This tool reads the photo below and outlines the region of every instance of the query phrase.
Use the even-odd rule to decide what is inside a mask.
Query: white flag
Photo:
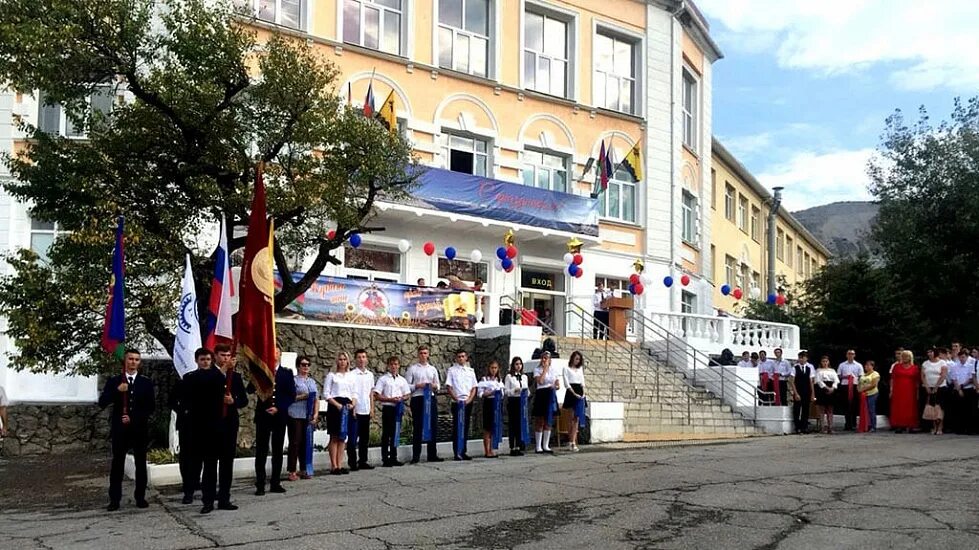
[[[194,353],[201,347],[201,335],[197,311],[197,300],[189,253],[186,258],[185,274],[183,280],[177,315],[177,323],[173,354],[174,365],[178,375],[182,378],[186,373],[197,369]]]

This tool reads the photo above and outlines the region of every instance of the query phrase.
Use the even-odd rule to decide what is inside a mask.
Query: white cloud
[[[784,187],[783,196],[783,203],[788,210],[794,211],[818,205],[839,201],[871,200],[868,190],[867,162],[875,153],[873,149],[866,148],[854,150],[839,150],[825,153],[803,152],[792,155],[788,160],[768,167],[761,173],[757,174],[757,179],[768,189],[778,186]]]
[[[912,90],[943,88],[972,91],[979,85],[979,3],[974,0],[923,1],[919,0],[697,0],[711,21],[720,23],[721,27],[715,33],[722,47],[753,53],[773,51],[779,65],[786,68],[812,69],[827,75],[851,72],[873,65],[886,64],[893,85]]]

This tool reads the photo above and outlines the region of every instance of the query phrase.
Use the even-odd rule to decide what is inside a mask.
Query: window
[[[344,245],[344,265],[346,276],[353,278],[394,282],[400,282],[401,264],[401,254],[397,252],[378,247],[363,245],[358,248],[354,248],[349,245]]]
[[[487,176],[489,163],[488,142],[482,139],[449,134],[445,154],[448,161],[448,168],[453,171],[482,176]]]
[[[257,19],[290,28],[301,30],[305,28],[305,0],[237,0],[239,5],[243,6],[251,11]]]
[[[683,125],[683,144],[696,152],[698,143],[697,113],[698,91],[698,84],[696,80],[689,71],[683,70],[682,95]]]
[[[756,287],[760,287],[761,278],[761,274],[757,271],[753,271],[752,274],[751,286],[752,288]]]
[[[484,290],[488,280],[488,263],[482,262],[478,263],[474,263],[470,261],[457,259],[451,261],[441,256],[438,260],[438,279],[444,279],[453,274],[463,281],[472,284],[478,279],[484,284]]]
[[[809,254],[805,252],[804,256],[805,278],[807,279],[811,277],[811,258]]]
[[[386,52],[397,55],[401,55],[403,14],[401,0],[344,0],[343,9],[343,41]]]
[[[603,284],[605,288],[612,291],[614,295],[619,296],[628,295],[629,280],[609,277],[595,276],[595,282],[596,288],[599,284]]]
[[[474,75],[485,77],[489,74],[488,61],[490,38],[490,0],[438,0],[438,49],[439,66]]]
[[[784,231],[778,227],[777,231],[776,238],[775,246],[776,244],[776,256],[779,261],[784,261]]]
[[[735,188],[726,182],[725,183],[725,218],[733,223],[735,220]]]
[[[522,171],[524,185],[562,192],[568,192],[568,172],[569,158],[565,156],[533,150],[525,150],[523,154],[524,165]]]
[[[743,195],[739,195],[738,203],[737,220],[738,227],[747,234],[748,232],[748,199]]]
[[[49,259],[48,254],[50,248],[56,239],[62,232],[59,228],[57,223],[40,220],[31,218],[30,249],[40,257],[41,261],[47,263]]]
[[[696,295],[692,293],[685,291],[681,291],[681,313],[697,313],[697,304]]]
[[[802,275],[804,272],[803,251],[801,246],[796,246],[796,266],[797,274]]]
[[[760,240],[760,209],[753,206],[751,210],[750,231],[751,237],[754,241],[759,242]]]
[[[683,241],[696,246],[696,207],[696,198],[691,194],[683,190],[682,197],[682,229],[681,236]]]
[[[86,130],[82,124],[92,110],[108,117],[112,110],[116,95],[114,88],[110,86],[99,86],[95,92],[85,100],[85,112],[69,114],[59,103],[47,104],[46,95],[43,91],[39,91],[38,100],[39,105],[38,120],[38,128],[44,132],[72,138],[85,138],[87,134]]]
[[[556,96],[569,97],[571,88],[570,81],[573,72],[569,70],[570,23],[566,20],[562,20],[549,15],[527,10],[524,21],[524,86],[529,89]]]
[[[751,283],[750,275],[750,271],[747,265],[742,264],[739,274],[739,278],[737,282],[737,287],[744,289],[750,287]]]
[[[595,106],[629,113],[637,112],[638,107],[636,99],[636,80],[637,68],[636,43],[600,30],[595,37],[594,49],[595,53],[595,70],[593,88]]]
[[[710,274],[712,281],[717,281],[716,262],[716,249],[715,245],[711,244],[710,247]]]
[[[620,167],[609,182],[609,187],[602,195],[604,199],[601,205],[603,216],[632,223],[636,222],[636,185],[630,173],[625,169]]]
[[[733,257],[729,256],[725,256],[725,284],[736,285],[737,281],[737,272],[738,274],[737,260]]]
[[[711,194],[712,202],[711,206],[712,210],[716,210],[716,204],[718,203],[716,195],[717,188],[716,175],[716,170],[712,168],[711,171]]]
[[[793,255],[792,253],[794,240],[790,237],[786,236],[786,241],[785,245],[786,249],[786,261],[787,267],[792,268],[793,266]]]

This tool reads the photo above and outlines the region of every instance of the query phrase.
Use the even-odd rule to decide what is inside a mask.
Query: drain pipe
[[[783,187],[778,186],[773,188],[773,197],[770,210],[768,217],[768,233],[767,237],[768,253],[768,291],[767,295],[777,294],[776,267],[776,246],[775,241],[777,233],[776,226],[777,215],[781,204]]]

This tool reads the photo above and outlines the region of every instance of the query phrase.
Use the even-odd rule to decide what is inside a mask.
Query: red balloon
[[[506,254],[508,258],[512,259],[516,257],[518,253],[518,249],[514,246],[513,245],[509,245],[506,249]]]
[[[638,274],[634,273],[629,278],[630,283],[634,285],[638,285],[640,282],[640,277]]]
[[[505,272],[508,273],[512,272],[515,268],[515,264],[512,264],[508,267],[510,268],[505,268]]]
[[[637,295],[641,295],[644,291],[644,286],[640,283],[636,284],[634,288],[636,296]]]
[[[579,265],[583,262],[583,258],[581,254],[575,254],[573,257],[573,262],[575,265]]]
[[[779,306],[783,306],[786,302],[786,296],[782,294],[780,294],[776,296],[776,304]]]
[[[429,256],[433,255],[435,251],[435,245],[433,242],[429,241],[429,242],[424,243],[423,248],[424,253]]]
[[[739,300],[741,299],[743,295],[743,291],[739,288],[735,288],[731,293],[735,300]]]
[[[581,278],[581,277],[583,274],[583,269],[579,268],[576,272],[574,276],[576,278]]]
[[[681,278],[680,282],[683,286],[687,286],[690,282],[690,278],[688,275],[684,274]]]
[[[334,239],[336,235],[336,231],[334,229],[330,229],[327,233],[327,238],[330,240]]]

